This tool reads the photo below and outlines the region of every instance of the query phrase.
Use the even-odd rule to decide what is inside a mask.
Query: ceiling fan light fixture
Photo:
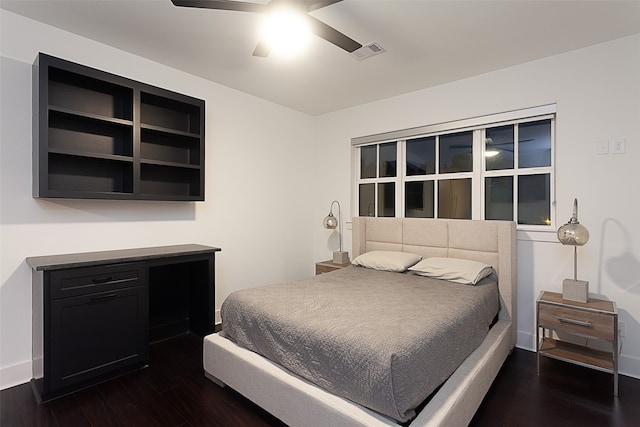
[[[311,31],[304,14],[290,8],[279,8],[266,14],[262,31],[262,39],[269,47],[272,53],[282,56],[292,56],[302,51],[308,44],[311,35]]]

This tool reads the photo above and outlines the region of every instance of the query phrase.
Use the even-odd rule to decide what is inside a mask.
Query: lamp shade
[[[332,212],[331,212],[324,218],[323,222],[323,226],[328,229],[336,229],[338,225],[338,221],[336,217],[334,216]]]
[[[582,246],[588,242],[589,238],[589,232],[584,226],[579,223],[577,210],[577,199],[574,200],[573,214],[569,221],[557,230],[557,239],[564,245]]]
[[[582,246],[588,242],[589,238],[589,233],[587,229],[579,223],[577,224],[567,223],[559,228],[557,232],[557,236],[559,241],[564,245]]]

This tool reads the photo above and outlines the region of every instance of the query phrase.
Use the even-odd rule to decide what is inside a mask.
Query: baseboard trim
[[[0,368],[0,390],[2,390],[26,383],[30,381],[32,377],[32,360],[27,361],[10,366]]]

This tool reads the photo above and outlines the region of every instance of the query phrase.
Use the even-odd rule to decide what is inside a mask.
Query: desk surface
[[[170,257],[214,253],[222,250],[220,248],[194,244],[187,244],[183,245],[177,245],[129,249],[56,255],[32,257],[25,258],[27,263],[34,271],[43,271],[67,268],[83,267],[106,264],[112,264],[120,262],[131,262]]]

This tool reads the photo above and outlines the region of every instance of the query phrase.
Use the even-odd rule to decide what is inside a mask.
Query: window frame
[[[449,179],[471,178],[471,219],[486,220],[486,193],[485,178],[513,176],[513,217],[519,230],[532,231],[548,231],[556,228],[555,202],[555,138],[556,104],[542,106],[473,118],[362,137],[352,139],[354,182],[353,188],[355,212],[359,215],[359,185],[365,183],[395,182],[395,217],[406,217],[406,205],[405,200],[406,182],[427,181],[434,181],[434,207],[433,218],[438,218],[439,201],[438,182]],[[485,142],[486,130],[497,127],[515,125],[517,130],[520,124],[534,122],[550,119],[551,128],[550,165],[541,167],[520,168],[518,164],[518,130],[514,131],[514,163],[512,169],[487,170],[485,159],[486,146]],[[522,175],[549,174],[549,224],[518,224],[518,178]],[[473,143],[473,166],[471,172],[440,173],[440,135],[471,131]],[[360,179],[360,147],[377,145],[396,141],[396,157],[397,161],[395,177]],[[406,142],[411,139],[436,136],[435,145],[435,173],[422,175],[406,175]],[[378,185],[375,189],[375,216],[378,217]],[[379,164],[379,146],[376,160]]]

